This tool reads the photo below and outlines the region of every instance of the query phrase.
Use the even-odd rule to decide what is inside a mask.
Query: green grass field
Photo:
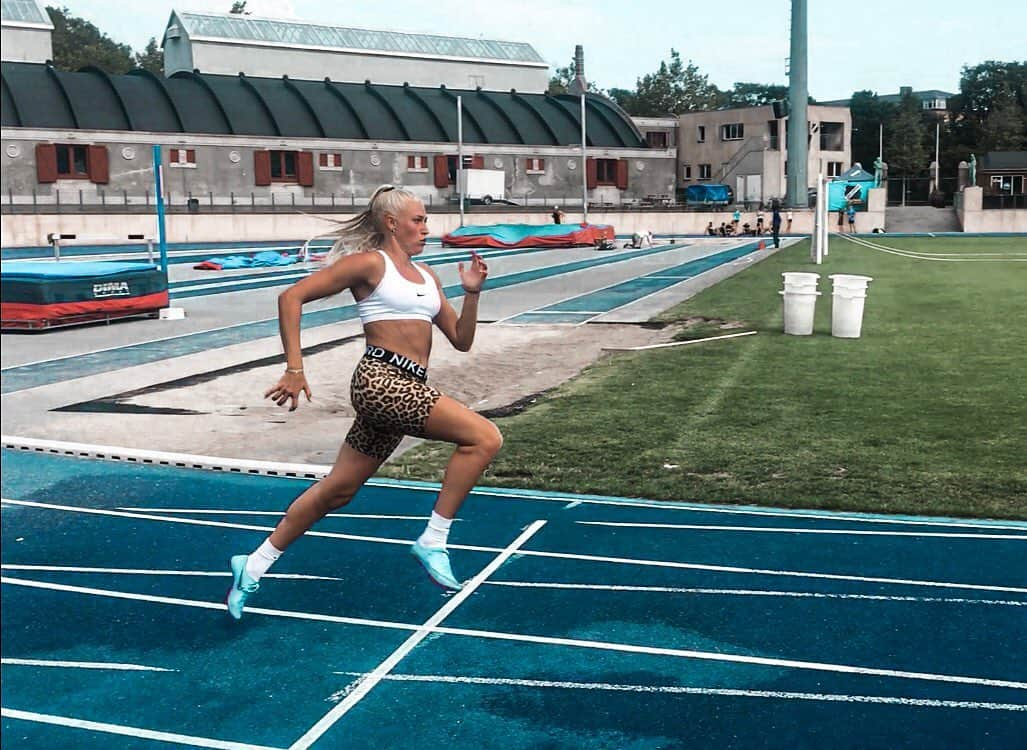
[[[1027,258],[1027,238],[896,238],[880,237],[872,241],[906,251],[993,260],[949,262],[895,256],[835,238],[824,266],[810,264],[808,241],[798,243],[664,313],[657,320],[681,327],[680,339],[727,333],[721,325],[739,323],[760,333],[740,339],[605,357],[522,413],[495,421],[505,435],[504,447],[480,484],[689,501],[972,517],[1027,518],[1027,265],[1001,253]],[[872,275],[861,339],[845,340],[830,337],[830,280],[832,272]],[[781,271],[812,271],[822,274],[814,336],[795,337],[782,334]],[[381,475],[439,481],[453,446],[429,441],[383,467]]]

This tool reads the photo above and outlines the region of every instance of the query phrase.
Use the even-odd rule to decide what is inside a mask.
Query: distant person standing
[[[782,220],[779,210],[775,207],[772,213],[771,225],[774,245],[775,249],[780,248],[780,231]]]
[[[756,235],[763,235],[765,231],[765,219],[764,212],[762,208],[760,208],[757,213],[756,222]]]
[[[839,208],[837,218],[837,229],[838,233],[843,233],[844,229],[845,209],[843,206],[843,208]]]
[[[553,209],[552,215],[553,223],[556,224],[562,224],[564,216],[565,214],[557,204]]]
[[[741,212],[737,209],[733,213],[732,223],[733,223],[735,230],[737,230],[741,217]]]
[[[787,219],[786,232],[790,234],[792,230],[793,212],[790,208],[787,212],[786,221]]]
[[[855,220],[856,212],[854,206],[850,203],[846,212],[848,220],[848,225],[849,233],[855,234]]]
[[[709,236],[716,236],[717,233],[712,221],[710,221],[706,228],[706,234]]]

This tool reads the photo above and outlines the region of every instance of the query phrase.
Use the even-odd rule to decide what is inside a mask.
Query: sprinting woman
[[[481,257],[473,252],[471,265],[457,264],[464,297],[459,317],[444,295],[439,278],[428,266],[411,260],[423,251],[428,231],[424,204],[410,191],[386,185],[376,190],[366,211],[344,223],[322,269],[293,285],[278,297],[280,331],[287,362],[285,374],[264,396],[294,411],[303,393],[309,402],[313,396],[303,373],[300,340],[301,309],[304,304],[349,289],[356,299],[366,339],[366,351],[352,375],[350,397],[357,415],[329,474],[293,501],[271,535],[251,555],[237,554],[230,559],[233,582],[227,597],[228,612],[238,620],[249,597],[258,591],[260,579],[284,551],[326,514],[346,505],[400,443],[404,434],[456,443],[430,521],[409,550],[433,580],[446,589],[459,590],[461,585],[452,572],[446,545],[450,526],[463,501],[502,445],[502,435],[493,423],[426,383],[433,322],[459,351],[469,351],[474,340],[479,295],[489,270]]]

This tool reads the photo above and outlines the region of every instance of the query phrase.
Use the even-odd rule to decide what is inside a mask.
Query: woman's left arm
[[[463,262],[458,264],[458,270],[464,293],[462,307],[459,317],[446,298],[439,278],[429,266],[423,266],[433,277],[439,290],[441,301],[440,310],[434,319],[436,324],[458,351],[470,351],[475,336],[478,310],[478,299],[484,282],[487,277],[488,269],[482,258],[472,251],[472,265],[465,271]]]

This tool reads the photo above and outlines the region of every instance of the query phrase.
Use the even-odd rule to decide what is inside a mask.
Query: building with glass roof
[[[175,11],[171,14],[163,38],[165,73],[169,77],[180,71],[260,77],[288,75],[292,79],[319,80],[327,76],[335,81],[436,87],[443,84],[452,88],[479,88],[494,91],[544,92],[549,82],[548,64],[529,43],[467,38],[408,32],[342,27],[303,21],[262,18],[244,15]]]
[[[51,59],[53,55],[51,37],[53,26],[42,3],[35,0],[2,0],[0,8],[0,46],[3,50],[3,60],[41,63]]]

